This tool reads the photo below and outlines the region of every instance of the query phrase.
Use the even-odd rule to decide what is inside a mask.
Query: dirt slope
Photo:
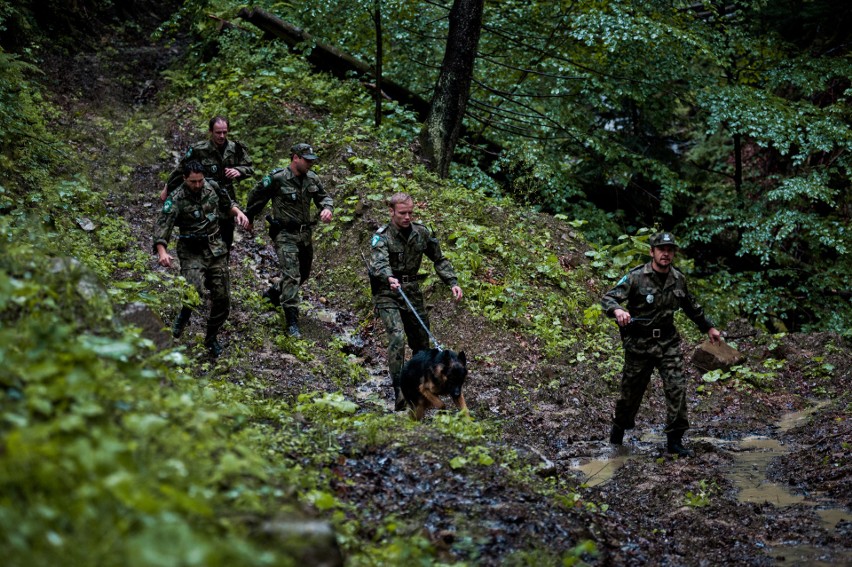
[[[552,481],[552,495],[537,494],[495,465],[456,470],[446,465],[448,455],[464,453],[464,446],[451,446],[428,425],[401,432],[399,439],[366,452],[343,438],[341,460],[333,474],[338,498],[357,504],[378,520],[393,515],[410,531],[425,534],[440,551],[442,561],[486,565],[511,565],[514,551],[536,548],[552,552],[538,564],[545,564],[587,538],[596,542],[600,555],[584,557],[591,563],[622,565],[694,565],[849,564],[852,560],[852,487],[850,479],[850,349],[839,337],[826,335],[772,337],[748,330],[735,343],[748,357],[745,367],[758,374],[769,357],[782,362],[761,389],[739,378],[708,385],[702,394],[700,372],[689,367],[692,458],[677,460],[663,454],[660,433],[665,409],[658,377],[654,378],[634,432],[629,434],[625,448],[616,452],[605,443],[617,384],[600,379],[599,361],[572,365],[546,360],[535,343],[474,317],[449,302],[447,290],[437,287],[429,292],[435,334],[448,345],[460,345],[472,359],[467,398],[475,419],[504,431],[502,441],[533,474]],[[231,265],[238,291],[224,339],[227,349],[241,352],[243,371],[268,377],[268,395],[290,401],[306,390],[340,391],[366,408],[390,407],[390,387],[383,373],[385,340],[382,325],[371,318],[363,293],[352,288],[367,282],[336,282],[325,276],[323,267],[348,262],[384,216],[384,210],[371,210],[347,227],[338,246],[319,244],[314,277],[305,287],[304,337],[317,345],[315,362],[303,364],[268,342],[259,349],[243,343],[253,325],[244,308],[276,273],[275,256],[266,240],[243,236],[236,244]],[[173,166],[150,156],[118,151],[105,138],[116,134],[98,128],[100,115],[148,118],[166,148],[178,152],[199,134],[197,125],[155,104],[161,84],[158,73],[179,52],[139,43],[120,43],[114,51],[47,60],[56,102],[66,111],[56,122],[91,161],[93,178],[112,187],[107,207],[130,223],[140,249],[149,250],[160,174]],[[754,436],[782,441],[786,452],[772,459],[764,475],[807,500],[791,505],[739,501],[742,490],[731,473],[744,450],[739,441]],[[334,384],[321,373],[325,355],[353,331],[360,340],[352,348],[372,373],[370,383]],[[598,485],[577,467],[589,462],[620,463],[610,479]],[[785,415],[816,404],[823,404],[794,428],[778,426]],[[347,175],[343,158],[330,157],[324,171],[330,179]],[[818,507],[838,509],[828,522],[818,514]],[[612,336],[612,357],[620,357],[619,344]],[[201,332],[197,318],[187,336]],[[129,165],[132,172],[120,174],[117,164]],[[267,324],[277,316],[271,312],[264,316]],[[687,357],[695,345],[683,344]],[[161,314],[172,317],[175,305]]]

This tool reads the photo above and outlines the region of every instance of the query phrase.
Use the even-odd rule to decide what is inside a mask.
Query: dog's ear
[[[458,354],[458,358],[462,364],[466,366],[466,358],[465,353],[464,351],[460,351]]]
[[[441,354],[441,358],[440,359],[442,364],[447,365],[449,365],[451,361],[451,351],[447,350],[443,350]]]

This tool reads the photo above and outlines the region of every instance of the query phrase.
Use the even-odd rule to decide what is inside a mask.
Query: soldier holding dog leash
[[[369,264],[371,287],[375,308],[385,326],[388,338],[388,364],[395,395],[395,411],[405,410],[405,402],[400,386],[406,337],[414,354],[429,347],[429,322],[425,312],[423,296],[419,283],[426,276],[418,274],[424,253],[434,264],[436,272],[443,282],[450,286],[455,301],[460,301],[463,295],[451,263],[443,255],[438,242],[430,230],[420,223],[411,221],[415,203],[409,194],[396,192],[389,201],[390,222],[377,230],[371,241],[371,256]]]

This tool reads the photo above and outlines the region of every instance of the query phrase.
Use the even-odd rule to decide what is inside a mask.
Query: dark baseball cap
[[[650,246],[653,247],[664,246],[669,245],[667,246],[679,247],[676,243],[674,235],[668,232],[662,232],[653,236],[650,240]]]
[[[317,160],[318,156],[314,152],[313,148],[309,144],[305,143],[299,143],[292,146],[291,151],[291,155],[297,155],[305,159],[310,160]]]

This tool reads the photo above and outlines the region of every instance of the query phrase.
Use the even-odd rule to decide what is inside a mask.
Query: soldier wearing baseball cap
[[[668,232],[660,232],[649,240],[651,261],[628,272],[602,299],[601,304],[606,314],[614,318],[619,326],[624,354],[624,361],[619,398],[616,403],[609,443],[616,445],[622,444],[625,431],[635,427],[635,418],[654,369],[658,369],[663,382],[667,410],[665,429],[668,452],[684,458],[692,453],[683,446],[683,435],[689,427],[687,415],[687,381],[683,372],[683,358],[680,346],[680,337],[674,324],[674,313],[680,309],[715,343],[721,341],[721,334],[689,291],[685,276],[672,265],[677,249],[675,236]]]
[[[311,203],[319,211],[318,220],[324,223],[331,222],[333,215],[333,200],[326,191],[318,175],[310,169],[318,158],[310,144],[298,143],[291,147],[291,162],[286,168],[276,169],[262,179],[249,194],[246,212],[250,224],[271,200],[272,214],[266,217],[269,222],[269,233],[278,256],[281,269],[281,279],[279,283],[270,287],[263,295],[270,303],[283,309],[286,321],[286,332],[295,337],[301,337],[298,321],[299,288],[308,279],[313,261],[312,233],[317,221],[311,217]]]
[[[661,232],[653,236],[650,241],[650,246],[653,248],[661,246],[672,246],[678,249],[678,245],[676,243],[675,238],[671,233],[667,232]]]
[[[314,152],[313,148],[309,144],[305,143],[298,143],[291,147],[291,156],[296,155],[304,159],[313,161],[318,159],[318,156]]]

